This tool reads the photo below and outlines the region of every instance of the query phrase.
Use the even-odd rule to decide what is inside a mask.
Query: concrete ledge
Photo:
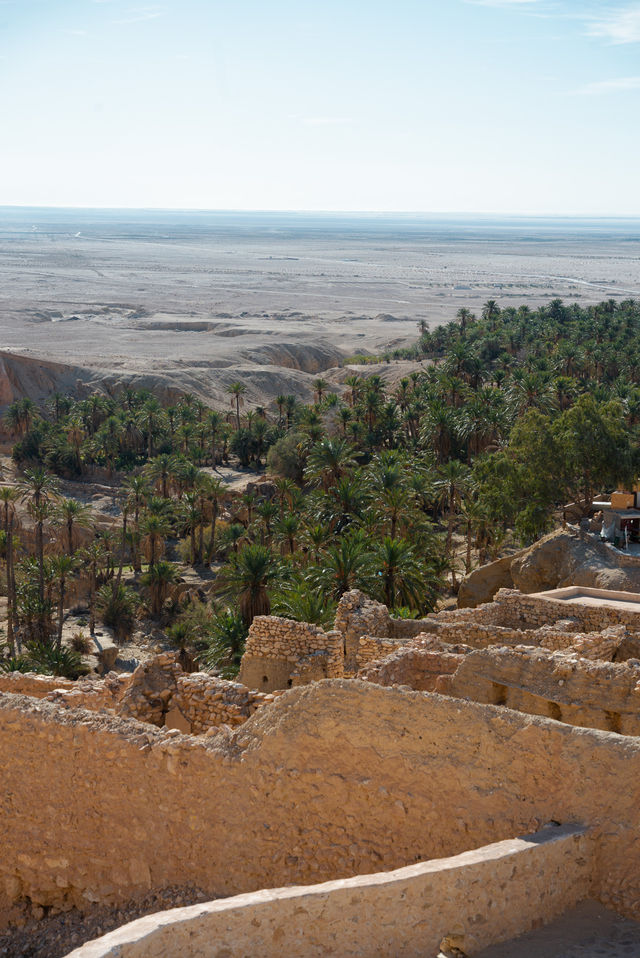
[[[607,590],[591,587],[573,585],[536,593],[529,594],[527,598],[541,599],[552,601],[559,601],[571,604],[579,604],[604,607],[619,608],[640,614],[640,594],[626,591]]]
[[[254,954],[266,958],[310,958],[316,956],[375,958],[380,955],[396,955],[408,958],[435,954],[445,936],[470,955],[489,945],[516,936],[551,920],[590,894],[593,846],[586,829],[578,825],[548,826],[531,836],[502,841],[452,857],[425,862],[391,871],[306,886],[269,889],[144,917],[73,951],[67,958],[241,958]]]

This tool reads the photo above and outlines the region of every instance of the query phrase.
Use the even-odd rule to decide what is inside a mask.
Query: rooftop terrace
[[[628,592],[598,589],[578,586],[571,586],[538,593],[534,593],[532,597],[566,602],[566,603],[586,606],[615,608],[640,613],[640,594]]]

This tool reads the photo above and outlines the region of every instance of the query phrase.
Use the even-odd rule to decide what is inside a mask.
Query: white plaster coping
[[[65,958],[182,958],[223,955],[227,958],[243,958],[250,953],[277,958],[326,954],[377,956],[385,952],[364,948],[352,952],[344,942],[344,950],[318,950],[301,941],[302,950],[283,952],[280,939],[274,934],[265,948],[265,931],[270,911],[277,909],[279,920],[293,922],[298,911],[320,905],[318,922],[325,921],[335,935],[337,921],[353,927],[355,908],[359,918],[368,925],[365,896],[367,891],[372,893],[374,909],[380,908],[374,892],[397,889],[392,914],[376,915],[387,930],[390,923],[403,928],[402,904],[413,881],[433,877],[437,894],[437,879],[445,879],[447,889],[454,883],[463,904],[474,880],[488,886],[498,865],[507,864],[514,875],[518,868],[516,859],[558,843],[579,842],[575,850],[576,874],[566,873],[569,902],[554,910],[553,897],[546,887],[544,872],[537,874],[543,889],[540,900],[525,887],[529,910],[510,899],[510,890],[503,891],[502,914],[509,914],[509,924],[503,928],[492,926],[493,938],[482,943],[483,947],[557,917],[564,909],[588,896],[591,871],[588,828],[575,824],[547,826],[536,833],[491,844],[447,858],[430,860],[390,871],[330,881],[314,885],[265,889],[196,905],[159,912],[136,920],[72,951]],[[242,924],[243,941],[236,950],[229,950],[228,935],[239,920]],[[261,928],[262,937],[254,950],[246,951],[246,928]],[[333,916],[325,916],[325,907],[336,893],[339,897]],[[452,931],[446,923],[434,933],[438,939]],[[423,956],[426,942],[423,936],[415,953]],[[225,935],[224,947],[218,952],[217,935]],[[468,905],[473,913],[477,905],[471,900]],[[417,899],[424,892],[420,881]],[[465,922],[461,907],[458,922]]]
[[[569,602],[573,604],[579,604],[583,599],[585,605],[609,606],[615,608],[627,608],[631,611],[640,613],[640,593],[610,590],[578,586],[569,586],[552,590],[530,594],[524,597],[556,601]]]

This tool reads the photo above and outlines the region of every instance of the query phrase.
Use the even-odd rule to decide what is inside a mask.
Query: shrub
[[[30,663],[31,671],[65,677],[74,680],[89,672],[89,668],[83,664],[79,653],[71,649],[63,647],[58,650],[54,644],[47,641],[37,641],[28,644],[26,657]]]
[[[75,651],[82,655],[88,654],[92,651],[93,645],[92,640],[81,631],[77,631],[71,638],[71,648]]]
[[[293,431],[276,441],[270,448],[267,457],[267,469],[269,474],[282,476],[297,482],[302,481],[306,460],[304,451],[306,444],[306,437]]]
[[[0,659],[0,672],[7,673],[16,672],[27,673],[25,672],[35,671],[33,665],[27,656],[23,655],[17,655],[4,659]]]

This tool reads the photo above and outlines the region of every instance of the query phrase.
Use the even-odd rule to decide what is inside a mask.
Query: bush
[[[290,432],[277,441],[270,448],[267,455],[267,471],[272,475],[279,475],[297,482],[302,481],[306,460],[305,450],[306,438],[302,434],[295,432]]]
[[[72,637],[71,642],[71,648],[75,651],[82,655],[88,654],[92,651],[93,645],[92,640],[81,631],[77,631]]]
[[[17,672],[26,673],[34,670],[33,665],[27,656],[23,655],[17,655],[4,659],[0,659],[0,672],[5,673]]]
[[[31,667],[30,670],[38,673],[64,677],[74,680],[89,672],[89,668],[83,664],[79,653],[71,649],[63,647],[59,649],[53,644],[48,641],[39,641],[28,644],[26,657]]]

